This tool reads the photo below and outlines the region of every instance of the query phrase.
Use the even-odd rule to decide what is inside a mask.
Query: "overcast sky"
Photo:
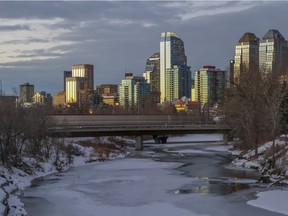
[[[35,85],[35,91],[45,91],[54,95],[58,92],[63,90],[63,70],[70,70],[73,64],[94,64],[94,70],[95,84],[119,84],[126,71],[138,75],[142,75],[146,61],[152,54],[159,51],[161,32],[174,31],[184,42],[188,63],[192,72],[205,65],[213,65],[221,69],[227,69],[230,59],[234,58],[235,44],[245,32],[253,32],[259,39],[270,29],[278,29],[287,40],[288,38],[288,1],[213,1],[188,1],[184,2],[172,1],[75,1],[0,1],[0,78],[5,94],[12,94],[12,87],[19,91],[19,85],[28,82]]]

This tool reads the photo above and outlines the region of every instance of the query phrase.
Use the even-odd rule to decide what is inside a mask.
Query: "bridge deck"
[[[129,136],[133,135],[137,136],[142,135],[161,135],[184,134],[198,134],[221,133],[226,133],[230,131],[229,127],[222,125],[218,125],[213,125],[153,125],[149,126],[145,125],[140,126],[140,125],[134,126],[136,125],[114,126],[101,126],[103,127],[95,126],[69,126],[53,127],[49,128],[51,136],[58,137],[82,137],[105,136]]]

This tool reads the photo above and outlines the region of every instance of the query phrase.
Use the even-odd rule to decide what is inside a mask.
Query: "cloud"
[[[234,54],[236,41],[247,31],[253,32],[257,35],[261,36],[270,28],[278,29],[287,39],[287,24],[284,18],[287,11],[287,2],[278,3],[273,6],[271,2],[255,1],[202,1],[109,1],[32,1],[18,2],[10,1],[0,2],[0,27],[1,31],[0,72],[1,79],[11,83],[10,87],[25,82],[29,82],[39,86],[46,91],[54,93],[63,87],[63,70],[69,70],[75,64],[93,64],[95,69],[95,83],[119,83],[127,69],[140,76],[144,70],[147,58],[159,50],[160,34],[165,31],[175,31],[184,42],[188,63],[195,70],[207,64],[224,69]]]
[[[21,61],[30,61],[35,59],[42,60],[59,57],[58,53],[64,53],[64,51],[54,52],[49,52],[49,49],[65,45],[70,45],[77,42],[56,39],[60,36],[66,34],[71,33],[71,29],[63,27],[64,19],[56,17],[51,19],[28,18],[24,19],[12,18],[0,18],[0,30],[2,31],[1,40],[1,48],[6,52],[1,54],[0,63],[14,62]],[[43,52],[39,52],[39,50],[43,50]]]
[[[25,25],[2,25],[1,27],[0,25],[0,30],[1,32],[5,31],[4,32],[8,31],[23,30],[31,30],[29,26]]]
[[[137,20],[118,18],[102,18],[101,20],[102,22],[110,25],[119,26],[136,25],[138,25],[144,27],[152,27],[156,26],[156,24],[148,21],[142,20]]]
[[[179,19],[184,22],[193,20],[200,17],[211,16],[215,16],[224,14],[231,13],[239,12],[251,9],[257,6],[264,4],[264,2],[262,1],[208,1],[210,2],[204,1],[205,2],[199,1],[189,1],[187,2],[169,2],[165,4],[164,3],[164,7],[169,8],[175,8],[177,12],[175,16],[173,17]],[[268,3],[270,2],[265,2]]]

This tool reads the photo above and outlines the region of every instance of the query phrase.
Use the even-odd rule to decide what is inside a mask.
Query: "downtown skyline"
[[[283,17],[288,8],[288,2],[252,1],[227,2],[223,1],[195,2],[168,2],[164,1],[156,2],[152,1],[138,2],[107,1],[75,2],[25,2],[20,1],[16,2],[0,2],[0,30],[1,34],[0,69],[0,77],[4,91],[8,96],[14,86],[18,91],[19,85],[28,82],[35,85],[36,91],[46,91],[54,95],[63,89],[63,71],[71,69],[72,65],[79,64],[94,64],[94,81],[96,85],[111,83],[119,84],[125,72],[130,72],[136,75],[142,75],[145,70],[146,61],[153,53],[158,52],[161,32],[170,31],[176,32],[185,44],[185,50],[187,58],[187,64],[193,73],[204,65],[213,65],[221,69],[227,69],[230,59],[234,59],[236,43],[245,32],[253,32],[257,37],[262,38],[268,29],[278,29],[284,37],[288,39],[288,28]]]

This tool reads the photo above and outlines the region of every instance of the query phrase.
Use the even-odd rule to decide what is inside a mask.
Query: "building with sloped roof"
[[[269,71],[274,72],[282,70],[287,70],[288,54],[288,46],[287,41],[279,31],[274,29],[271,29],[267,31],[267,32],[263,37],[259,45],[259,64],[260,70],[264,71],[269,72]]]
[[[243,72],[246,71],[258,70],[258,60],[259,52],[258,54],[259,44],[259,38],[256,37],[254,33],[247,32],[241,37],[236,45],[235,51],[234,68],[234,79],[231,81],[237,84],[241,83],[240,82],[240,77]]]

